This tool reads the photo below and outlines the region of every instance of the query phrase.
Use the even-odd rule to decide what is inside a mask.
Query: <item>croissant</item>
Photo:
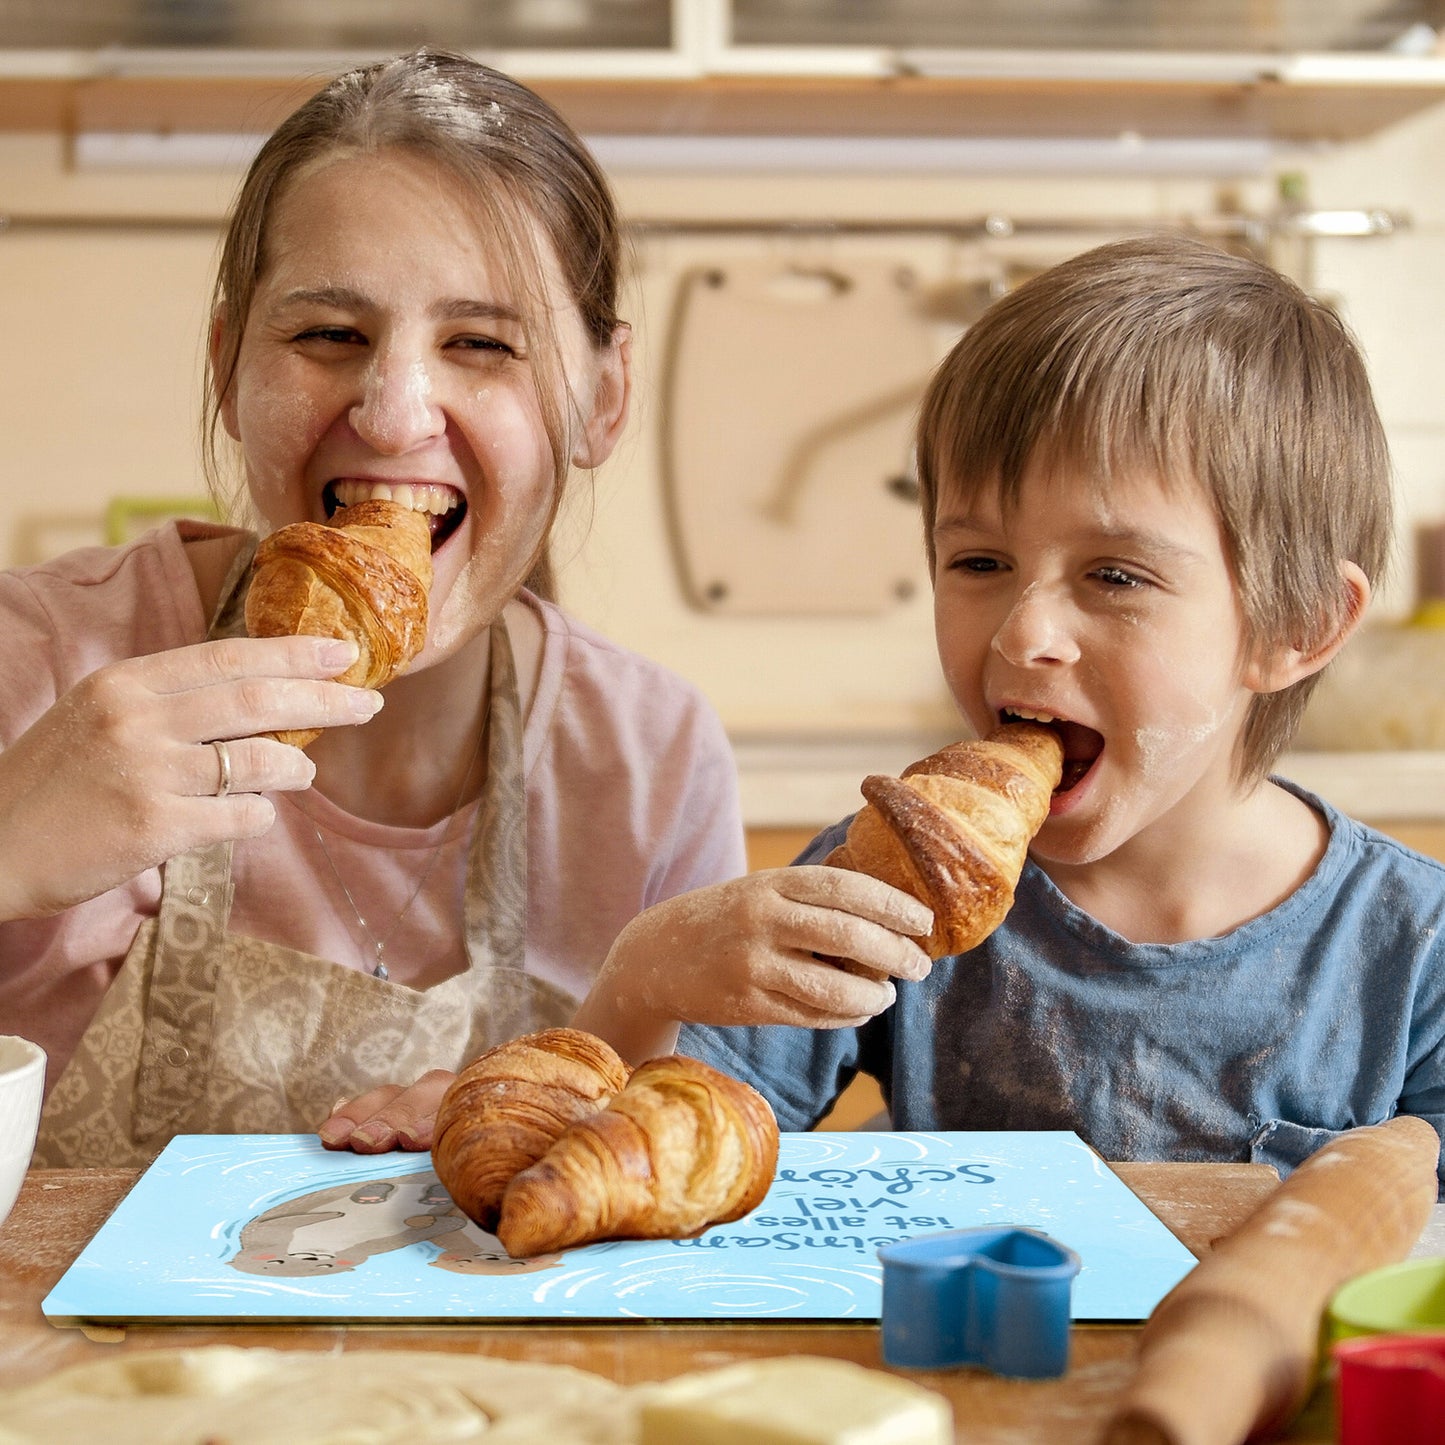
[[[424,645],[432,572],[429,524],[426,515],[379,498],[344,507],[329,524],[298,522],[268,535],[257,547],[245,611],[250,636],[312,635],[354,639],[360,648],[358,659],[337,680],[360,687],[381,687],[406,667]],[[303,748],[319,734],[319,729],[279,731],[271,736]]]
[[[629,1068],[602,1039],[578,1030],[556,1028],[517,1038],[492,1048],[467,1065],[448,1088],[437,1113],[434,1128],[433,1161],[439,1181],[462,1212],[489,1232],[496,1228],[504,1192],[515,1175],[542,1157],[568,1126],[599,1111],[627,1083]]]
[[[696,1235],[710,1225],[735,1220],[758,1206],[768,1191],[776,1170],[779,1136],[775,1118],[766,1100],[748,1085],[687,1056],[673,1055],[644,1062],[604,1109],[571,1126],[539,1161],[519,1173],[506,1189],[496,1234],[511,1256],[526,1257],[610,1238],[681,1238]]]
[[[968,951],[994,931],[1009,911],[1030,842],[1048,815],[1051,794],[1061,779],[1063,752],[1057,733],[1044,725],[1022,722],[1004,724],[984,739],[953,744],[907,768],[901,779],[876,775],[865,778],[861,789],[867,805],[856,814],[842,843],[822,861],[866,873],[912,894],[934,910],[934,929],[921,944],[934,959]]]

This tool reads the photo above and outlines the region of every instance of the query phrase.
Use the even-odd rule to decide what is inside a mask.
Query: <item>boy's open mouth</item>
[[[1054,792],[1063,793],[1070,791],[1084,778],[1103,751],[1105,738],[1097,731],[1084,725],[1041,712],[1005,709],[1000,712],[1000,722],[1028,721],[1037,722],[1051,727],[1060,738],[1064,751],[1062,778]]]
[[[337,480],[327,484],[323,494],[323,503],[329,520],[342,507],[368,500],[382,499],[427,515],[431,534],[431,548],[434,553],[457,528],[467,512],[466,498],[456,489],[447,485],[430,483],[413,485],[351,480]]]

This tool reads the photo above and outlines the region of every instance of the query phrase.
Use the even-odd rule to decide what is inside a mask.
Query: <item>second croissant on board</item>
[[[469,1064],[451,1085],[437,1113],[433,1160],[439,1180],[464,1214],[491,1232],[518,1258],[611,1238],[681,1238],[741,1217],[761,1203],[774,1177],[780,1136],[767,1100],[747,1085],[699,1061],[676,1055],[650,1060],[632,1073],[604,1041],[582,1031],[559,1027],[498,1045]]]
[[[934,929],[922,945],[931,957],[939,958],[971,950],[998,927],[1010,908],[1030,843],[1048,815],[1051,796],[1062,776],[1063,748],[1057,733],[1040,723],[1005,723],[984,739],[956,743],[910,766],[899,779],[875,774],[865,779],[861,787],[867,805],[856,814],[842,843],[822,861],[866,873],[914,895],[934,911]]]
[[[348,638],[358,643],[359,657],[337,680],[358,687],[379,688],[405,669],[425,643],[432,572],[429,523],[425,515],[380,498],[340,509],[329,524],[302,522],[286,526],[262,539],[256,550],[245,610],[247,630],[252,637],[297,635]],[[317,729],[274,733],[279,740],[303,747],[319,735]]]
[[[496,1234],[511,1256],[526,1257],[605,1239],[685,1238],[746,1215],[761,1203],[775,1175],[779,1140],[777,1124],[767,1101],[748,1085],[685,1055],[668,1055],[642,1063],[607,1107],[570,1127],[538,1162],[519,1173],[506,1190]]]

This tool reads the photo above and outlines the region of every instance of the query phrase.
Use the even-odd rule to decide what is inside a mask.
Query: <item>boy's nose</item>
[[[433,392],[433,380],[423,357],[397,352],[377,352],[361,379],[361,394],[349,410],[348,419],[356,434],[377,452],[400,454],[445,431],[445,416]]]
[[[1031,584],[1022,591],[992,639],[992,649],[1015,667],[1073,663],[1079,656],[1078,645],[1068,621],[1069,609],[1061,599],[1055,598],[1040,584]]]

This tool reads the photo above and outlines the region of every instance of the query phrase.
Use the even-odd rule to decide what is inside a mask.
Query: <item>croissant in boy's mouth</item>
[[[1000,925],[1011,906],[1030,842],[1048,816],[1051,795],[1062,779],[1065,751],[1056,730],[1031,722],[1008,722],[983,739],[953,744],[908,767],[900,779],[873,774],[861,784],[867,805],[854,817],[843,843],[822,860],[827,864],[866,873],[909,893],[933,909],[934,929],[922,945],[934,959],[957,954],[977,946]]]

